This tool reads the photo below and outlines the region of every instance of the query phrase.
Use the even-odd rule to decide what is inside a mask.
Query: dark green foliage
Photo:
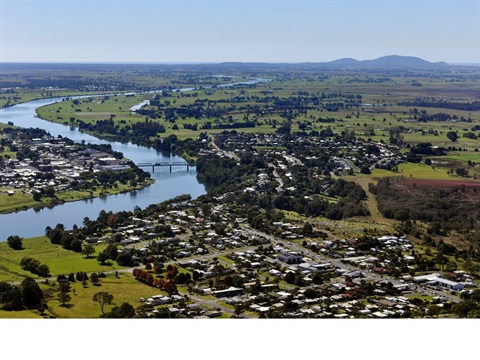
[[[25,270],[37,275],[41,277],[46,277],[50,276],[50,271],[47,265],[43,264],[42,264],[37,260],[33,258],[27,257],[23,257],[21,261],[20,262],[20,266]]]
[[[229,191],[237,189],[248,174],[253,174],[255,169],[254,165],[237,165],[237,163],[234,159],[213,157],[212,159],[202,158],[197,162],[197,176],[200,182],[204,184],[209,192],[213,192],[217,193]]]
[[[479,310],[480,310],[478,302],[472,299],[465,299],[467,300],[463,300],[456,304],[452,305],[451,309],[454,314],[461,318],[471,317],[475,317],[476,318],[480,317],[480,313]]]
[[[102,265],[106,263],[107,260],[109,260],[109,258],[108,254],[103,251],[99,253],[97,257],[97,261],[99,261]]]
[[[44,297],[42,291],[36,281],[31,278],[27,277],[22,281],[21,286],[22,295],[23,299],[23,303],[26,308],[36,308],[40,306]]]
[[[480,111],[480,101],[466,102],[455,102],[444,100],[438,100],[433,98],[427,99],[416,98],[415,100],[399,102],[397,104],[398,106],[419,107],[441,108],[448,109],[458,110],[473,111]]]
[[[5,282],[0,282],[0,304],[4,310],[10,311],[39,308],[41,306],[44,299],[43,293],[38,284],[31,277],[26,277],[19,286],[12,285]]]
[[[295,197],[283,195],[273,197],[272,205],[280,210],[295,211],[308,216],[324,216],[328,218],[337,220],[355,216],[365,216],[370,214],[361,202],[366,196],[365,191],[358,185],[352,182],[348,182],[342,179],[337,179],[327,191],[327,194],[332,197],[340,197],[341,199],[336,203],[330,203],[325,199],[318,197],[312,197],[307,200],[299,194]]]
[[[23,302],[22,291],[18,286],[14,286],[5,282],[0,282],[0,303],[4,310],[23,310]]]
[[[294,273],[290,271],[291,272],[287,272],[284,278],[286,282],[290,284],[294,284],[295,280],[295,273]]]
[[[131,318],[135,317],[136,313],[135,308],[130,304],[126,302],[124,302],[119,306],[114,306],[110,312],[103,315],[100,317],[107,318]]]
[[[119,266],[133,266],[134,264],[134,262],[130,253],[126,252],[121,252],[123,253],[119,253],[116,259],[117,262]]]
[[[12,235],[14,236],[9,236],[7,239],[8,246],[15,250],[22,250],[23,248],[22,240],[24,239],[16,235]]]
[[[452,141],[453,142],[457,141],[458,135],[455,131],[448,131],[446,135],[448,139]]]
[[[90,280],[94,285],[98,285],[100,281],[99,275],[96,273],[92,273],[90,276]]]
[[[366,165],[365,165],[361,167],[360,172],[362,174],[371,174],[371,172],[368,166]]]

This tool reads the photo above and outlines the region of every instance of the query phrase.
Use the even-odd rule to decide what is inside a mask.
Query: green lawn
[[[98,286],[94,286],[89,281],[86,289],[81,283],[77,282],[71,283],[72,289],[70,293],[72,298],[68,307],[61,306],[61,304],[58,300],[58,290],[48,303],[50,313],[59,318],[97,318],[102,314],[98,303],[92,300],[94,294],[101,291],[113,295],[113,301],[111,305],[106,305],[104,311],[108,312],[115,306],[120,306],[123,302],[127,302],[135,308],[141,305],[140,297],[148,298],[153,295],[162,294],[167,294],[156,288],[148,286],[134,279],[132,275],[128,273],[120,273],[118,279],[112,274],[108,274],[106,278],[101,278]]]
[[[440,180],[449,180],[458,179],[461,177],[454,175],[450,175],[446,172],[449,170],[442,168],[434,167],[422,164],[405,163],[398,166],[398,170],[400,174],[407,178],[431,179]]]
[[[96,245],[96,252],[92,258],[86,259],[84,255],[63,249],[60,245],[51,244],[50,240],[45,236],[23,239],[23,250],[14,250],[10,248],[6,242],[0,242],[0,281],[21,281],[26,275],[37,279],[37,276],[21,269],[20,262],[23,257],[31,257],[38,260],[41,264],[45,264],[49,267],[51,275],[55,277],[61,274],[75,273],[81,271],[86,272],[107,271],[120,268],[114,261],[112,266],[102,266],[97,262],[96,257],[101,250],[106,246],[104,245]]]

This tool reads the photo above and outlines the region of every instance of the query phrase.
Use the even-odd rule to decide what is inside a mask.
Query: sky
[[[139,63],[213,63],[234,61],[279,63],[320,62],[349,57],[359,60],[373,59],[388,55],[416,56],[433,62],[480,64],[480,0],[417,0],[178,0],[0,0],[0,62]]]

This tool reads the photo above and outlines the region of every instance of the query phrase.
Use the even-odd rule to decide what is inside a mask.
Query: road
[[[221,150],[219,146],[216,145],[214,140],[214,135],[210,135],[210,138],[211,142],[210,142],[215,149],[220,152],[225,156],[233,159],[237,161],[239,161],[239,157],[233,152]]]
[[[403,284],[401,281],[390,276],[384,275],[376,274],[368,270],[361,269],[354,266],[342,263],[339,259],[329,258],[310,251],[310,250],[289,241],[265,234],[254,229],[248,228],[247,231],[253,234],[264,237],[275,243],[281,243],[285,249],[288,249],[296,252],[317,262],[329,262],[338,268],[350,271],[361,271],[365,277],[364,279],[368,281],[374,281],[385,280],[390,282],[394,285]],[[458,302],[462,300],[446,291],[433,289],[416,284],[414,284],[417,292],[423,295],[426,295],[443,297],[454,302]]]

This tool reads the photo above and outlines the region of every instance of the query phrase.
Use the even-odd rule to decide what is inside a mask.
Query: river
[[[143,189],[121,194],[66,203],[50,208],[45,208],[38,210],[31,209],[15,213],[5,214],[0,214],[0,241],[4,241],[11,235],[17,235],[25,238],[43,235],[47,226],[53,227],[58,223],[62,223],[68,230],[75,224],[81,227],[84,218],[96,219],[101,210],[116,212],[124,210],[131,211],[137,206],[143,209],[152,204],[161,202],[183,194],[189,194],[194,198],[206,193],[204,186],[197,181],[195,167],[172,167],[171,173],[169,167],[156,167],[154,171],[149,168],[142,168],[150,173],[155,183]],[[111,144],[113,150],[122,152],[124,156],[136,163],[150,163],[183,161],[182,157],[129,143],[125,144],[117,142],[112,142],[100,139],[63,125],[49,122],[36,117],[36,109],[43,106],[62,100],[64,98],[52,98],[27,102],[0,110],[0,123],[12,122],[16,126],[27,128],[42,128],[54,136],[66,137],[76,142],[81,142],[97,144]],[[252,84],[271,81],[269,79],[256,78],[243,82],[221,85],[227,87],[243,84]],[[196,88],[178,89],[178,91],[194,90]],[[88,96],[79,96],[73,98],[84,98]]]
[[[20,212],[0,215],[0,241],[4,241],[11,235],[18,235],[22,237],[30,237],[43,235],[47,226],[53,227],[58,223],[64,224],[66,228],[71,228],[75,224],[81,227],[84,218],[96,219],[101,210],[110,211],[132,210],[137,206],[143,209],[151,204],[160,202],[182,194],[189,194],[194,198],[205,193],[204,186],[196,180],[196,168],[173,167],[171,174],[169,167],[158,167],[153,171],[147,167],[143,169],[149,171],[155,183],[143,189],[121,194],[66,203],[50,208],[44,208],[40,210],[31,209]],[[60,98],[28,102],[0,110],[0,122],[5,123],[12,122],[17,126],[27,128],[31,127],[44,129],[54,136],[60,135],[80,143],[83,139],[87,143],[108,143],[112,145],[113,150],[119,151],[136,163],[143,162],[148,163],[182,161],[182,158],[166,153],[159,152],[151,148],[142,147],[131,143],[125,144],[101,140],[63,125],[52,123],[35,117],[35,109],[62,99]]]

